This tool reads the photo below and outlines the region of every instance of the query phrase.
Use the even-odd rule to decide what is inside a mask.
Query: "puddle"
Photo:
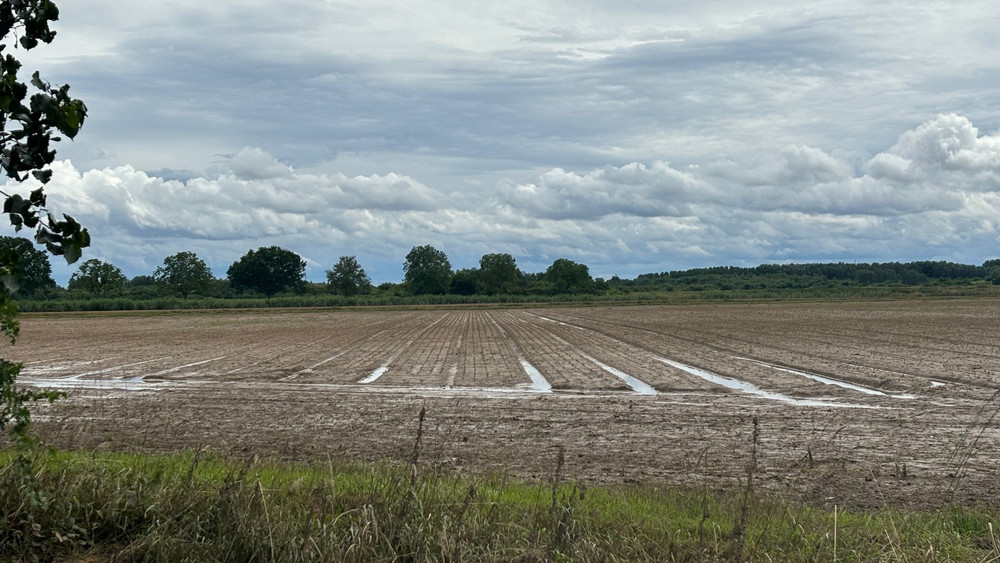
[[[887,394],[881,391],[817,375],[772,364],[743,357],[734,357],[734,359],[752,362],[753,363],[780,371],[794,374],[826,384],[833,385],[858,391],[867,394],[873,395],[886,396]]]
[[[598,366],[605,371],[617,377],[627,384],[636,394],[647,395],[656,395],[657,391],[653,387],[638,379],[622,371],[603,363],[587,354],[579,351],[580,355]],[[546,322],[550,322],[580,330],[586,330],[554,319],[531,313],[527,313]],[[555,335],[550,335],[555,339],[565,345],[577,348],[565,340]]]
[[[402,346],[397,349],[386,361],[383,365],[375,370],[368,376],[358,381],[357,383],[368,384],[377,380],[389,370],[389,366],[394,362],[408,349],[412,346],[417,339],[449,315],[445,314],[427,326]]]
[[[453,388],[458,371],[458,364],[453,364],[449,369],[448,374],[448,378],[445,385],[446,390]]]
[[[540,315],[532,313],[527,313],[528,315],[533,316],[542,320],[560,325],[565,326],[579,330],[586,330],[584,328],[569,324],[565,322],[550,318]]]
[[[151,362],[169,358],[169,356],[148,360],[106,368],[84,372],[63,378],[67,380],[79,380],[87,376],[103,374],[131,367],[144,364]],[[35,373],[39,370],[32,370],[31,373]],[[97,363],[95,362],[84,362],[87,363]]]
[[[293,373],[285,377],[280,379],[280,381],[288,381],[297,378],[299,375],[313,372],[314,369],[338,358],[346,353],[346,350],[323,360],[313,365]]]
[[[947,385],[943,382],[932,380],[931,379],[930,383],[932,387],[941,387]]]
[[[531,381],[531,385],[520,385],[535,392],[544,393],[551,393],[552,389],[551,385],[537,369],[524,358],[517,358]]]
[[[358,381],[358,383],[365,384],[372,383],[386,373],[389,369],[389,365],[383,365],[375,370],[368,376]]]
[[[657,356],[652,356],[656,360],[701,378],[714,384],[764,398],[798,406],[832,407],[847,408],[869,408],[878,409],[883,407],[846,403],[841,403],[824,399],[797,399],[780,393],[764,390],[750,383],[717,374],[678,362]]]
[[[824,384],[836,386],[852,390],[871,395],[881,396],[885,396],[897,399],[916,399],[915,395],[891,395],[876,389],[870,388],[856,384],[815,374],[752,359],[743,357],[733,357],[735,359],[747,361],[777,370],[814,380]]]
[[[607,365],[589,356],[585,356],[604,370],[623,380],[636,394],[645,395],[655,395],[658,393],[653,387],[642,381],[613,367]]]
[[[170,383],[166,382],[149,383],[142,381],[136,381],[132,379],[92,379],[42,378],[26,376],[18,379],[18,383],[36,387],[58,388],[105,389],[128,391],[151,391],[166,387]]]
[[[226,358],[226,356],[222,356],[216,358],[200,361],[171,368],[148,374],[141,375],[133,377],[126,381],[141,383],[143,382],[145,377],[154,377],[176,372],[186,368],[204,364],[220,360]]]

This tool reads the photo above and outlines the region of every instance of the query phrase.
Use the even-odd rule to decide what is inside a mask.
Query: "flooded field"
[[[733,487],[746,475],[753,415],[761,423],[755,480],[763,487],[811,502],[863,506],[954,502],[999,504],[1000,433],[996,423],[1000,367],[1000,300],[977,299],[879,302],[511,309],[323,310],[25,316],[20,342],[4,354],[25,363],[22,383],[67,389],[70,398],[39,411],[39,427],[56,446],[159,450],[207,447],[237,455],[320,460],[333,456],[366,459],[406,459],[412,451],[419,409],[427,408],[421,455],[425,463],[458,470],[500,471],[541,479],[552,473],[557,446],[566,448],[566,477],[586,481]]]

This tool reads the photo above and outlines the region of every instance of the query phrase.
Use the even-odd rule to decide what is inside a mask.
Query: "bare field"
[[[591,482],[736,487],[746,475],[753,415],[760,421],[760,441],[755,479],[759,487],[809,502],[855,506],[969,504],[1000,506],[998,403],[1000,364],[1000,299],[877,302],[513,309],[204,312],[200,313],[24,316],[21,340],[4,355],[25,363],[22,383],[67,389],[70,398],[39,410],[38,429],[54,446],[161,451],[205,447],[236,454],[319,461],[331,457],[407,459],[412,450],[419,409],[428,409],[420,458],[426,463],[459,470],[504,472],[541,479],[552,473],[558,445],[566,448],[566,477]]]

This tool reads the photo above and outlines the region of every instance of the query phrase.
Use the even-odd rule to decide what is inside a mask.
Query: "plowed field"
[[[26,365],[21,382],[67,389],[70,398],[39,410],[38,425],[48,441],[59,446],[167,451],[202,446],[231,453],[307,460],[334,457],[406,459],[412,451],[419,409],[428,409],[420,455],[425,463],[472,471],[502,471],[542,479],[553,472],[557,446],[566,448],[565,476],[582,481],[664,483],[714,487],[738,486],[746,474],[754,415],[761,424],[755,478],[760,486],[811,502],[861,506],[908,504],[982,503],[1000,506],[1000,437],[997,392],[1000,387],[1000,300],[975,299],[848,303],[615,307],[490,310],[452,309],[326,311],[322,310],[26,316],[18,345],[3,352]]]

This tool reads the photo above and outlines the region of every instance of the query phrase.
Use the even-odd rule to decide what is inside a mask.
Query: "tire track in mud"
[[[278,375],[278,381],[289,381],[314,373],[316,369],[342,356],[359,343],[385,333],[389,328],[379,328],[389,324],[398,324],[401,318],[390,315],[367,314],[354,317],[335,316],[332,320],[339,321],[347,317],[351,323],[317,323],[316,331],[330,333],[326,336],[302,344],[299,331],[276,331],[266,328],[248,339],[245,349],[230,355],[244,360],[258,358],[248,363],[243,363],[219,375],[228,376],[244,372],[247,376],[271,379]],[[326,354],[335,349],[340,351],[317,362],[315,348],[333,340],[337,345],[326,348]],[[407,314],[402,320],[406,320],[413,314]]]
[[[323,355],[318,355],[314,345],[309,351],[301,350],[297,353],[298,361],[292,366],[285,365],[278,371],[285,375],[277,380],[280,384],[338,384],[355,383],[358,378],[371,372],[378,364],[374,357],[391,353],[392,345],[400,338],[406,338],[422,327],[418,323],[424,316],[413,313],[372,316],[374,321],[360,325],[353,323],[339,327],[331,336],[337,345],[322,349]]]
[[[132,383],[143,383],[146,377],[159,377],[168,374],[177,373],[184,369],[191,367],[202,365],[221,360],[226,358],[226,356],[222,356],[214,358],[198,361],[162,370],[152,373],[135,376],[125,381]]]
[[[900,387],[913,388],[914,378],[926,378],[932,388],[934,381],[939,379],[986,389],[994,389],[996,373],[1000,373],[1000,354],[994,346],[964,342],[956,344],[959,349],[936,346],[922,346],[914,341],[920,340],[918,335],[910,335],[903,339],[886,339],[884,331],[873,328],[869,330],[860,329],[852,331],[816,330],[796,331],[797,341],[807,343],[827,353],[822,357],[851,357],[850,361],[842,362],[843,367],[849,370],[869,370],[886,374],[898,381]],[[905,372],[886,368],[879,365],[889,359],[904,366]],[[765,334],[788,340],[788,335],[770,329]],[[838,339],[856,343],[852,345],[834,343]],[[857,336],[858,333],[878,335],[874,337]],[[977,340],[976,334],[969,334],[970,340]],[[983,350],[993,350],[992,354]],[[945,375],[950,373],[963,375]]]
[[[602,323],[622,328],[629,327],[696,343],[738,356],[748,357],[790,368],[806,370],[828,377],[885,390],[888,394],[926,390],[934,387],[933,381],[941,380],[971,386],[964,392],[976,394],[995,387],[995,375],[1000,369],[994,356],[994,366],[988,367],[984,362],[969,364],[962,351],[952,351],[952,360],[939,361],[940,354],[935,355],[916,347],[913,354],[902,354],[892,351],[891,345],[874,338],[864,339],[870,346],[846,346],[826,339],[807,336],[817,333],[836,335],[841,331],[817,331],[814,325],[818,322],[851,322],[838,317],[810,322],[784,316],[761,316],[762,311],[754,310],[738,323],[741,330],[726,329],[706,330],[697,326],[707,321],[712,326],[720,325],[719,319],[712,316],[699,316],[695,319],[681,319],[696,326],[685,328],[685,334],[699,337],[682,336],[657,324],[658,330],[652,330],[650,320],[633,319],[631,325],[579,315],[566,314],[571,318],[594,323]],[[808,345],[795,347],[786,344],[801,339],[810,338]],[[727,347],[715,346],[708,343],[722,341],[743,344]],[[897,365],[885,366],[885,358],[894,358]],[[880,335],[880,330],[861,330],[853,331]],[[884,350],[885,354],[873,353],[871,349]],[[905,318],[885,322],[902,322]],[[783,347],[773,342],[786,342]],[[774,329],[779,323],[783,330]]]
[[[458,353],[454,363],[449,365],[446,380],[444,386],[447,390],[454,387],[456,379],[459,374],[459,364],[464,354]],[[456,352],[460,352],[469,339],[471,319],[467,314],[462,325],[462,329],[459,338],[459,343],[455,348]]]
[[[891,349],[905,348],[913,351],[941,353],[951,356],[987,358],[993,360],[997,360],[1000,343],[983,344],[995,336],[987,330],[980,330],[973,334],[966,328],[965,332],[967,340],[961,340],[944,338],[886,330],[876,326],[859,327],[852,329],[810,328],[808,333],[823,341],[831,337],[862,342],[858,346],[864,349],[869,344],[874,343],[882,348]],[[858,334],[878,334],[878,339],[862,337]],[[936,345],[928,345],[929,341]]]
[[[611,341],[598,341],[592,338],[587,338],[580,331],[586,330],[528,312],[521,312],[530,318],[539,319],[545,322],[544,329],[551,333],[552,337],[562,344],[575,350],[580,356],[596,365],[604,371],[620,379],[637,394],[644,395],[654,395],[658,393],[657,388],[647,382],[657,380],[654,373],[644,370],[638,370],[639,365],[627,360],[629,356],[634,357],[635,348],[624,354],[610,353],[608,350],[624,343]],[[574,336],[580,337],[585,343],[581,346]],[[558,327],[569,327],[569,331],[560,331]]]
[[[525,357],[555,389],[572,389],[590,391],[624,391],[632,389],[626,382],[617,376],[601,368],[599,363],[592,361],[575,346],[546,329],[508,312],[497,314],[499,323],[503,324],[512,338],[517,342]]]
[[[993,390],[994,386],[992,375],[1000,366],[994,365],[991,370],[983,370],[983,362],[972,362],[960,351],[951,351],[947,354],[935,348],[923,349],[918,346],[901,344],[897,347],[880,339],[846,336],[836,332],[818,331],[806,329],[786,331],[772,330],[755,330],[758,340],[751,340],[728,332],[708,333],[713,339],[745,342],[756,350],[755,359],[781,365],[788,368],[809,370],[829,377],[883,389],[889,394],[901,391],[913,392],[935,387],[934,381],[942,380],[977,388]],[[800,346],[779,346],[764,343],[777,341],[794,342]],[[855,346],[835,342],[835,337],[861,342]],[[950,375],[957,373],[970,373],[978,377]],[[910,353],[898,353],[899,348],[910,348]],[[887,361],[897,364],[890,367],[884,366]],[[809,336],[820,333],[826,337]],[[818,351],[808,352],[809,347]],[[736,355],[748,355],[742,351]]]
[[[500,333],[507,344],[509,349],[513,352],[522,368],[531,383],[520,383],[517,387],[525,387],[533,391],[541,393],[551,393],[553,388],[551,384],[539,370],[533,365],[529,361],[524,351],[517,342],[498,321],[494,316],[489,315],[490,320]]]
[[[578,349],[586,350],[602,363],[618,366],[628,373],[649,384],[656,390],[666,392],[689,391],[709,391],[718,388],[702,379],[673,369],[665,369],[663,365],[654,361],[649,350],[634,344],[615,339],[607,335],[591,329],[567,323],[530,312],[524,312],[525,315],[539,319],[547,324],[547,329],[572,342]]]
[[[346,345],[346,347],[339,352],[318,362],[294,372],[287,376],[281,378],[277,381],[286,382],[296,379],[305,374],[315,373],[315,369],[325,365],[339,358],[352,349],[355,344],[364,340],[377,338],[390,330],[386,328],[375,333],[358,339]],[[310,345],[329,340],[331,337],[315,342]]]
[[[464,343],[464,335],[468,322],[468,317],[465,313],[453,312],[447,314],[438,321],[427,327],[427,330],[415,336],[410,346],[403,349],[397,357],[383,366],[388,371],[389,363],[393,364],[391,379],[386,384],[406,386],[435,387],[443,387],[458,374],[458,366]],[[370,382],[362,379],[362,383]]]
[[[57,377],[62,378],[81,377],[87,373],[67,376],[63,372],[77,369],[81,366],[97,364],[109,362],[118,358],[116,357],[109,357],[93,360],[76,360],[62,359],[38,360],[27,362],[22,362],[23,366],[22,375],[37,377]]]
[[[119,370],[123,370],[130,367],[171,358],[169,356],[146,360],[137,362],[89,371],[69,376],[64,377],[61,379],[70,380],[80,380],[85,377],[97,375],[104,375]],[[35,375],[37,374],[31,373],[29,375]]]
[[[570,315],[566,316],[579,321],[611,325],[620,329],[623,334],[615,335],[593,327],[560,320],[554,315],[550,320],[557,322],[564,322],[567,326],[601,335],[605,339],[636,348],[656,359],[665,356],[681,357],[684,365],[698,366],[708,364],[725,368],[733,368],[722,359],[732,357],[732,351],[693,339],[659,332],[649,329]],[[709,380],[661,361],[659,363],[673,367],[677,370],[671,374],[675,381],[684,381],[682,389],[716,390],[719,386],[704,383]],[[747,374],[737,369],[735,374],[727,369],[721,369],[717,367],[715,371],[721,371],[724,375],[740,380],[747,378]],[[786,377],[784,382],[790,387],[795,387],[798,378]],[[765,384],[759,374],[751,376],[755,383]],[[620,339],[630,332],[636,341]],[[712,358],[710,353],[715,353],[722,358]],[[670,340],[676,341],[672,346]],[[706,349],[709,353],[707,358]]]
[[[731,354],[724,352],[725,358],[704,358],[691,364],[674,360],[661,356],[662,352],[654,347],[650,347],[647,340],[640,344],[623,341],[595,328],[567,322],[567,326],[597,333],[608,339],[633,346],[651,355],[654,360],[715,385],[749,394],[765,398],[802,406],[857,407],[868,407],[869,405],[850,403],[840,403],[824,399],[802,399],[766,389],[777,383],[779,389],[793,389],[797,394],[816,395],[823,390],[829,396],[829,389],[822,389],[821,383],[788,374],[780,375],[776,378],[765,376],[761,369],[766,366],[753,366],[749,369],[741,369],[732,365]],[[629,331],[655,335],[661,338],[673,338],[673,335],[665,335],[651,330],[621,325],[625,332]],[[725,375],[697,367],[701,362],[723,366]],[[566,315],[572,318],[598,323],[603,322]],[[540,318],[558,322],[565,322],[554,319],[535,314]],[[714,349],[718,347],[705,344],[706,348]],[[602,323],[620,326],[615,323],[604,322]],[[717,348],[716,352],[723,352]],[[690,350],[685,356],[691,354]]]
[[[734,366],[725,360],[735,356],[748,358],[786,367],[808,371],[831,378],[875,388],[883,387],[891,383],[896,389],[913,389],[913,378],[928,379],[927,389],[930,379],[947,379],[938,376],[904,373],[880,367],[853,364],[803,350],[764,344],[743,337],[722,333],[692,330],[688,333],[701,334],[705,340],[679,335],[671,331],[659,331],[645,327],[563,313],[566,317],[587,323],[612,326],[623,333],[638,334],[641,342],[650,337],[675,340],[697,349],[709,350],[725,356],[709,363],[726,367],[723,371],[732,370],[738,372],[737,378],[749,376],[761,381],[774,379],[761,373],[742,375],[747,369]],[[711,343],[720,340],[745,343],[750,347],[741,349],[721,346]],[[784,384],[793,388],[800,387],[803,382],[785,378]],[[804,367],[800,362],[804,359],[810,359],[810,365]],[[690,359],[686,360],[696,364],[705,360]],[[801,391],[809,393],[809,388],[805,387]],[[605,330],[593,329],[605,334]],[[687,351],[682,348],[681,353],[691,353]]]
[[[392,364],[404,353],[423,335],[432,329],[443,320],[452,314],[445,313],[430,324],[411,333],[413,335],[403,345],[395,347],[395,351],[379,366],[366,376],[358,380],[357,383],[366,384],[370,384],[381,378],[384,374],[388,372]],[[397,340],[396,337],[391,340]]]
[[[763,366],[797,375],[820,382],[824,384],[837,386],[849,389],[870,395],[881,396],[885,396],[900,399],[912,399],[917,398],[913,395],[891,395],[879,390],[815,374],[778,365],[742,357],[734,357],[733,359],[753,362]]]
[[[467,387],[514,387],[523,383],[526,373],[519,359],[519,352],[509,345],[509,335],[505,334],[493,318],[490,312],[482,311],[469,311],[470,319],[466,344],[460,359],[459,373],[455,385]]]
[[[891,358],[904,362],[913,356],[912,352],[937,352],[934,359],[927,362],[934,364],[939,370],[943,370],[968,356],[988,357],[995,361],[995,356],[972,353],[967,354],[941,348],[927,347],[897,342],[891,345],[884,339],[868,338],[856,335],[858,331],[847,333],[820,330],[813,327],[804,327],[793,332],[796,341],[810,344],[816,348],[829,350],[831,355],[839,357],[863,357],[870,360],[886,358]],[[761,341],[770,342],[777,340],[788,340],[788,332],[765,329],[756,329],[755,336],[768,336],[764,339],[740,339],[744,342],[753,342],[755,346],[762,346]],[[862,367],[869,367],[873,369],[882,369],[874,366],[862,364]],[[724,332],[730,340],[739,339]],[[903,374],[928,377],[921,374]],[[832,337],[842,340],[837,343]],[[942,359],[945,354],[952,357]],[[718,334],[708,333],[714,337]],[[906,353],[907,348],[912,353]]]

